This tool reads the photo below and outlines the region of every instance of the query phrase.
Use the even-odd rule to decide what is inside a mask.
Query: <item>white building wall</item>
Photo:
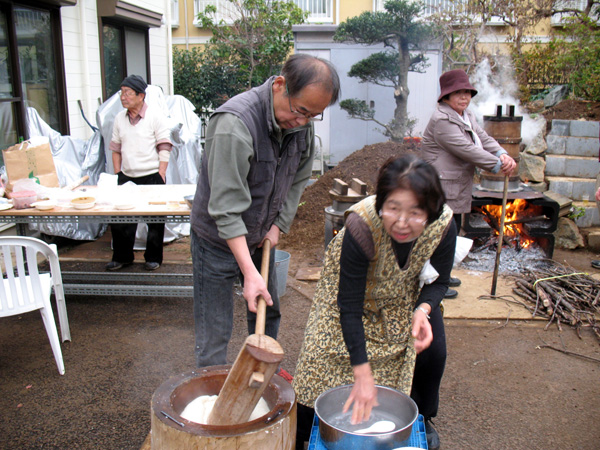
[[[149,32],[150,72],[151,84],[161,87],[165,95],[173,95],[172,69],[171,28],[171,4],[170,0],[128,0],[128,3],[162,14],[163,22],[161,28],[150,28]]]
[[[349,77],[348,73],[352,65],[374,53],[384,50],[382,45],[367,46],[363,45],[334,43],[331,39],[332,31],[330,36],[324,34],[296,33],[295,50],[299,52],[330,51],[330,60],[337,69],[341,85],[341,99],[356,98],[366,101],[368,105],[372,104],[375,110],[375,118],[382,123],[387,123],[392,120],[396,106],[392,87],[384,87],[369,83],[361,83],[357,78]],[[382,127],[375,122],[349,118],[348,114],[337,104],[326,109],[330,119],[329,143],[323,142],[323,153],[331,164],[336,164],[355,151],[369,145],[390,140],[382,132]],[[433,48],[426,53],[429,65],[423,74],[408,72],[408,85],[410,92],[407,106],[409,118],[416,120],[412,136],[421,136],[427,125],[430,117],[435,110],[439,87],[438,79],[441,74],[441,55],[438,49]]]
[[[78,106],[80,100],[86,117],[94,126],[97,107],[102,96],[102,86],[99,41],[100,43],[96,6],[96,0],[79,0],[76,6],[61,7],[63,49],[65,64],[65,71],[70,135],[77,138],[86,139],[92,135],[92,130],[85,122]]]
[[[77,138],[87,139],[92,135],[92,131],[83,118],[78,105],[78,100],[81,101],[84,113],[89,122],[95,126],[96,111],[102,98],[102,77],[101,73],[99,28],[96,5],[98,0],[79,0],[76,6],[61,7],[62,33],[69,121],[70,135]],[[170,0],[127,0],[130,4],[156,12],[163,15],[163,25],[159,28],[149,28],[150,66],[151,83],[161,87],[167,96],[173,93],[171,50],[170,4]]]

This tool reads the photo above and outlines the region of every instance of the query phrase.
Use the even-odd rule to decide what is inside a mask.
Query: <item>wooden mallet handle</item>
[[[260,335],[265,335],[266,313],[266,302],[262,295],[258,297],[257,312],[255,330],[255,334]],[[265,239],[262,249],[261,275],[267,286],[268,286],[269,270],[270,259],[271,243],[270,239]]]

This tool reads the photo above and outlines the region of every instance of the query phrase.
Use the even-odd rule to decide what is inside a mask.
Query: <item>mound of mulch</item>
[[[349,184],[353,178],[357,178],[367,184],[367,191],[369,195],[374,193],[378,169],[389,157],[398,157],[406,153],[413,153],[417,150],[413,143],[398,143],[389,141],[382,143],[368,145],[351,154],[333,168],[319,177],[315,183],[307,187],[301,199],[297,214],[289,234],[283,236],[280,242],[280,247],[295,250],[311,251],[323,248],[325,220],[324,209],[332,205],[333,201],[329,193],[333,186],[335,177]]]

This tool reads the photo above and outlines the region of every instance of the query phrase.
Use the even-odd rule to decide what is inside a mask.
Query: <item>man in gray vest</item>
[[[233,329],[233,286],[238,277],[243,281],[243,296],[247,303],[248,330],[251,335],[255,329],[257,298],[262,295],[267,304],[265,333],[276,340],[279,326],[280,314],[274,266],[274,254],[281,232],[288,232],[296,212],[301,195],[311,174],[314,156],[314,130],[312,122],[322,120],[324,108],[337,102],[339,94],[339,79],[335,68],[327,61],[304,54],[295,54],[287,60],[280,75],[271,77],[262,85],[234,97],[216,110],[209,121],[199,177],[191,215],[191,247],[194,277],[195,354],[198,367],[227,363],[227,346]],[[260,274],[263,241],[269,239],[273,247],[271,251],[268,286]]]

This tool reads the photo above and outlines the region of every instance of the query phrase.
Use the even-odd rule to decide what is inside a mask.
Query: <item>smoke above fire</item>
[[[492,71],[489,60],[485,59],[476,66],[476,72],[470,75],[470,81],[479,93],[473,100],[469,109],[474,112],[481,126],[484,115],[496,115],[496,105],[503,105],[503,114],[506,114],[507,105],[515,105],[515,115],[523,116],[521,133],[522,141],[527,146],[543,129],[546,121],[541,117],[533,118],[524,111],[518,99],[518,86],[515,79],[514,68],[509,63],[500,65]]]

